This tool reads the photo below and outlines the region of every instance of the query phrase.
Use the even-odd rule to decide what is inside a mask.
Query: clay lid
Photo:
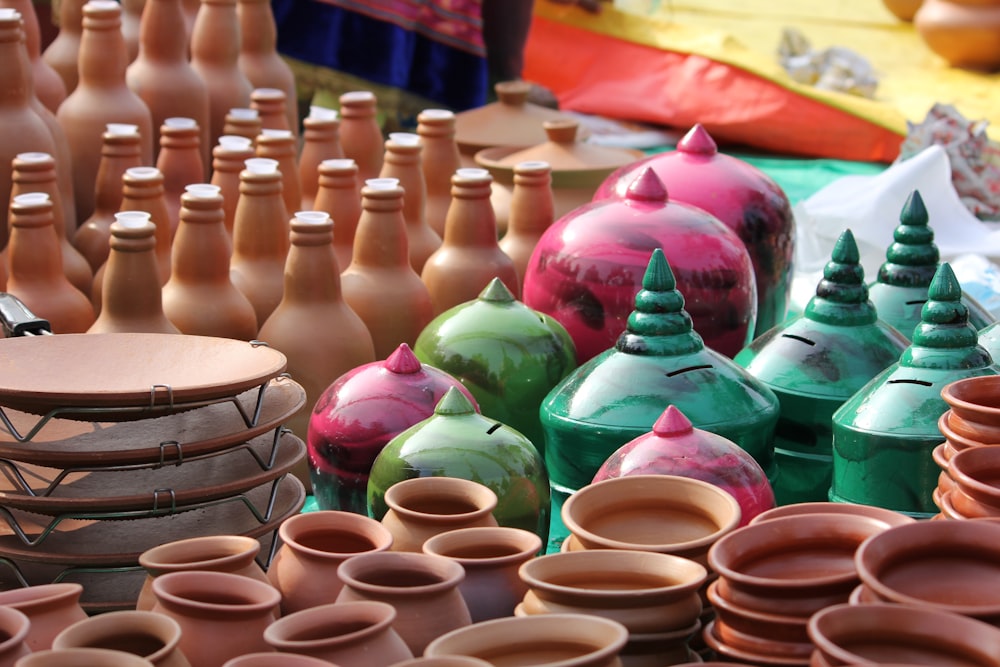
[[[550,120],[564,120],[568,117],[556,110],[527,102],[530,84],[524,81],[508,81],[497,83],[494,88],[499,101],[455,114],[455,139],[461,152],[471,155],[482,149],[496,146],[529,147],[543,142],[547,139],[542,124]]]

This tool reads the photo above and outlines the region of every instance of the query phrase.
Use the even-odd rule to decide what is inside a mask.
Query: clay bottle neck
[[[121,31],[121,10],[117,3],[104,0],[92,0],[83,9],[83,32],[81,40],[78,63],[80,80],[79,85],[106,88],[125,87],[125,75],[129,60],[126,44]]]
[[[31,68],[25,44],[21,18],[16,14],[0,19],[0,63],[5,64],[0,70],[0,108],[28,108],[34,95]]]
[[[147,6],[143,11],[143,18],[141,22],[139,39],[140,43],[138,59],[166,63],[187,62],[188,41],[186,24],[180,0],[146,0]]]
[[[278,136],[262,134],[257,137],[257,156],[280,160],[291,157],[294,161],[297,153],[296,141],[293,135],[283,136]]]
[[[174,242],[172,277],[182,282],[190,283],[223,281],[229,283],[229,258],[230,250],[228,236],[224,223],[223,197],[218,194],[207,196],[193,196],[186,193],[181,196],[180,223]]]
[[[330,276],[339,276],[340,270],[332,245],[333,235],[333,223],[329,216],[316,212],[305,212],[303,216],[315,216],[315,222],[304,221],[298,217],[292,219],[290,237],[291,243],[284,280],[284,299],[291,303],[327,303],[339,301],[342,299],[339,279],[331,280]]]
[[[151,223],[138,227],[125,227],[116,222],[112,224],[110,229],[111,233],[110,246],[111,250],[122,253],[151,253],[155,247],[155,226]]]
[[[290,130],[286,108],[286,96],[284,91],[276,89],[256,89],[251,94],[250,108],[257,110],[263,128],[285,130]]]
[[[403,214],[403,189],[397,186],[392,188],[380,189],[365,187],[362,191],[362,211],[356,233],[353,259],[357,265],[373,267],[409,267],[408,245]]]
[[[466,176],[458,172],[452,179],[452,201],[447,214],[445,226],[444,244],[451,246],[465,246],[472,247],[495,246],[497,242],[496,218],[490,199],[492,191],[491,187],[492,179],[487,175]]]
[[[339,119],[324,119],[322,120],[308,117],[303,120],[304,133],[303,136],[305,142],[322,144],[333,143],[339,144],[339,131],[340,123]]]
[[[33,6],[30,0],[6,0],[3,6],[15,9],[21,16],[27,54],[30,62],[36,62],[40,57],[40,29],[38,19]]]
[[[551,189],[551,169],[546,162],[517,164],[514,170],[514,186],[512,197],[508,233],[535,235],[540,235],[551,225],[554,216],[553,199]]]
[[[228,149],[221,146],[216,146],[213,150],[213,161],[212,166],[214,171],[219,172],[232,173],[237,175],[244,170],[246,160],[254,157],[255,153],[253,149],[249,148],[241,150]]]
[[[101,160],[99,166],[95,189],[95,211],[113,213],[119,209],[123,195],[122,178],[127,169],[141,165],[141,148],[140,137],[137,133],[133,134],[117,135],[106,133],[103,140]]]
[[[65,281],[62,271],[62,261],[58,238],[53,225],[53,204],[47,197],[43,198],[27,196],[33,200],[25,203],[13,202],[10,207],[11,236],[9,248],[10,276],[23,281],[56,283]]]
[[[191,44],[191,58],[202,63],[222,67],[237,68],[240,46],[240,34],[239,23],[236,11],[236,0],[203,0],[192,31]]]
[[[254,141],[260,136],[263,126],[261,119],[256,115],[250,116],[239,116],[232,113],[227,113],[224,124],[223,135],[229,135],[242,137]]]
[[[241,42],[241,51],[245,54],[266,55],[276,52],[277,32],[269,0],[239,0],[238,7]]]
[[[37,153],[29,155],[36,156],[26,160],[21,156],[16,157],[12,163],[12,183],[18,188],[21,193],[36,191],[40,184],[47,184],[56,182],[55,162],[53,157],[46,154]]]
[[[59,34],[62,35],[78,36],[82,34],[83,7],[87,0],[64,0],[61,4],[59,12],[60,23],[59,28]]]

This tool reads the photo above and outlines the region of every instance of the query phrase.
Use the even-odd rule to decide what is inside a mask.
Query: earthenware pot
[[[0,592],[0,606],[16,610],[28,617],[30,624],[28,633],[24,640],[25,645],[33,652],[50,649],[55,638],[63,629],[88,617],[79,603],[83,590],[82,584],[65,582],[39,585]]]
[[[259,652],[238,656],[226,662],[222,667],[328,667],[331,663],[325,660],[304,655],[289,653]]]
[[[773,519],[802,514],[845,514],[866,516],[886,523],[886,528],[915,522],[914,518],[898,512],[878,507],[848,503],[817,502],[797,503],[776,507],[766,511],[753,518],[749,523],[754,524]]]
[[[103,667],[152,667],[152,663],[144,658],[127,652],[109,649],[89,648],[74,648],[58,650],[42,650],[23,657],[15,663],[15,667],[92,667],[97,664]]]
[[[449,655],[444,655],[440,656],[426,656],[414,658],[396,663],[391,667],[490,667],[492,664],[481,659],[469,656]]]
[[[985,446],[959,451],[948,461],[947,474],[954,483],[951,493],[951,501],[957,511],[968,517],[1000,516],[1000,461],[1000,448]]]
[[[976,3],[941,0],[924,0],[912,19],[914,27],[929,49],[944,59],[952,67],[989,72],[1000,68],[1000,40],[996,29],[1000,21],[1000,7],[993,3]]]
[[[190,663],[179,647],[181,636],[181,627],[175,620],[165,615],[149,611],[123,610],[96,615],[73,624],[59,633],[53,641],[52,648],[58,650],[77,648],[100,648],[127,652],[143,657],[158,667],[189,667]]]
[[[425,542],[430,538],[441,533],[461,528],[498,526],[497,522],[492,513],[497,504],[497,496],[489,487],[470,480],[457,478],[432,476],[414,478],[398,482],[387,488],[384,499],[389,509],[381,519],[381,523],[393,537],[392,550],[420,552]]]
[[[4,638],[0,643],[0,667],[12,667],[21,658],[31,653],[31,649],[27,646],[26,641],[30,627],[30,620],[25,614],[13,608],[4,607],[0,609],[0,631]]]
[[[948,426],[958,434],[985,443],[1000,442],[1000,376],[984,376],[961,379],[946,385],[941,389],[941,396],[949,406]]]
[[[809,616],[765,613],[738,605],[719,593],[717,580],[707,587],[707,597],[715,613],[715,630],[721,640],[731,645],[738,646],[737,636],[750,636],[758,643],[766,641],[775,643],[775,649],[789,655],[801,655],[808,656],[812,649],[806,628]],[[753,650],[752,646],[746,645],[747,650]]]
[[[762,653],[732,646],[720,639],[716,627],[716,621],[711,621],[705,627],[702,634],[705,644],[719,659],[751,664],[760,667],[805,667],[810,664],[809,658],[793,655],[779,655],[768,652]]]

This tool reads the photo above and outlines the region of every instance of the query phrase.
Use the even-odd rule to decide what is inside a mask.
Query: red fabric
[[[699,56],[659,49],[606,36],[535,16],[527,45],[524,77],[554,91],[563,109],[609,117],[654,123],[684,129],[700,122],[720,144],[742,144],[775,153],[861,161],[892,162],[898,155],[903,136],[851,113],[805,97],[746,70]]]

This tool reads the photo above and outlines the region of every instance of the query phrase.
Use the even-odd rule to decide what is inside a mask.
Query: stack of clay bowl
[[[805,667],[814,648],[806,630],[811,614],[829,606],[847,602],[860,580],[854,564],[855,551],[868,538],[888,529],[890,524],[883,519],[854,512],[808,512],[774,517],[766,516],[721,538],[708,553],[709,564],[720,576],[708,589],[708,596],[717,617],[702,630],[705,643],[722,659],[761,665]]]
[[[852,595],[850,601],[857,605],[892,603],[929,608],[965,616],[1000,627],[1000,524],[993,520],[980,519],[967,521],[927,521],[893,527],[867,540],[856,552],[856,565],[862,584]]]
[[[301,510],[306,495],[301,482],[287,473],[304,455],[304,443],[281,426],[305,404],[303,388],[284,375],[286,360],[283,354],[260,343],[207,337],[157,334],[76,334],[0,339],[0,421],[0,457],[3,461],[0,489],[3,521],[0,526],[0,590],[61,581],[83,584],[82,606],[90,612],[133,607],[146,575],[137,560],[146,549],[180,539],[216,534],[243,535],[261,539],[264,554],[270,553],[274,531],[283,520]]]
[[[546,555],[524,562],[518,573],[529,590],[515,610],[517,616],[566,613],[594,615],[617,621],[629,630],[629,639],[620,654],[623,667],[654,667],[685,662],[695,657],[687,643],[700,630],[702,607],[699,591],[707,576],[706,568],[692,560],[668,554],[625,550],[597,549]]]

